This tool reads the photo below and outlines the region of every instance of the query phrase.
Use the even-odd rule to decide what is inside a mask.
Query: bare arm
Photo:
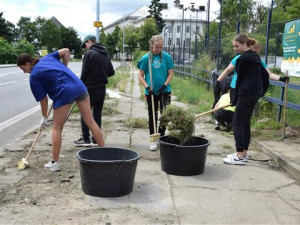
[[[280,76],[277,75],[273,73],[267,69],[266,69],[269,75],[269,79],[276,81],[279,81]]]
[[[235,66],[234,65],[230,63],[228,66],[221,74],[218,78],[218,79],[216,80],[221,81],[234,70]]]
[[[139,70],[139,79],[143,86],[146,88],[148,87],[148,85],[145,80],[144,76],[145,74],[143,70]]]
[[[168,70],[168,75],[167,79],[164,84],[166,86],[170,83],[173,77],[173,69],[169,69],[171,70]]]
[[[64,48],[59,50],[58,51],[60,58],[64,59],[63,60],[63,64],[66,66],[68,66],[68,64],[70,60],[70,52],[68,48]]]
[[[48,104],[48,98],[46,95],[40,102],[41,109],[42,113],[42,116],[46,117],[47,116]]]

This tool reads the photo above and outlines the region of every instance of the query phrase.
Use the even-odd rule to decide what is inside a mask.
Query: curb
[[[2,64],[1,63],[0,68],[3,68],[14,67],[18,67],[17,66],[16,64]]]
[[[257,141],[253,139],[251,139],[251,144],[261,151],[267,155],[289,174],[289,175],[295,179],[295,180],[300,181],[300,166],[298,165],[287,157],[280,153],[281,152],[273,151],[271,147],[267,145]]]

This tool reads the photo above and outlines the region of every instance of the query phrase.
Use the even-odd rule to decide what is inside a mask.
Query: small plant
[[[148,128],[148,123],[147,119],[143,118],[130,118],[126,121],[126,125],[132,128],[144,128],[144,129]]]
[[[169,136],[173,138],[178,139],[181,145],[182,145],[189,142],[193,137],[195,126],[194,127],[195,118],[189,110],[186,110],[181,107],[172,105],[169,105],[163,113],[160,119],[160,125],[162,125],[166,127],[166,128],[169,132]]]

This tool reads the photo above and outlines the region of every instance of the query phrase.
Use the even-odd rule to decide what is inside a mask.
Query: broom
[[[155,116],[154,97],[153,94],[151,94],[152,109],[153,123],[154,131],[155,133],[151,135],[150,136],[150,142],[156,142],[160,136],[160,133],[157,133],[156,121]],[[151,49],[149,52],[148,60],[149,66],[150,82],[150,87],[153,93],[152,73],[151,62]]]
[[[41,133],[42,129],[43,128],[40,128],[36,137],[30,149],[25,158],[22,158],[22,160],[18,162],[18,166],[19,170],[22,170],[29,166],[29,165],[28,161],[27,161],[36,143]],[[48,118],[51,112],[53,107],[53,103],[52,103],[46,117]]]
[[[27,161],[31,152],[33,149],[41,133],[42,129],[39,129],[39,131],[29,151],[26,157],[21,160],[18,164],[19,171],[20,170],[22,170],[28,167],[29,165],[28,161]],[[73,110],[76,104],[76,102],[74,103],[73,104],[66,117],[66,121]],[[48,112],[47,117],[48,118],[53,107],[53,102]]]
[[[195,119],[196,119],[203,116],[219,110],[224,108],[232,106],[231,104],[226,104],[228,105],[221,106],[211,110],[204,112],[200,114],[195,115]]]

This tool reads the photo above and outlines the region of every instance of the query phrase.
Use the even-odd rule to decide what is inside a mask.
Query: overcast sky
[[[94,34],[95,32],[93,25],[96,18],[96,0],[1,0],[0,5],[0,12],[3,12],[3,17],[9,21],[16,25],[21,16],[31,17],[32,21],[38,16],[44,17],[49,19],[54,16],[66,27],[73,27],[78,33],[81,39],[88,34]],[[151,0],[100,0],[100,20],[105,27],[122,16],[134,11],[144,5],[150,6]],[[190,0],[181,0],[181,4],[187,6],[192,2],[206,6],[208,0],[200,0],[196,1]],[[211,12],[217,11],[219,7],[217,0],[211,0]],[[160,0],[164,3],[169,3],[169,6],[174,4],[172,0]]]

